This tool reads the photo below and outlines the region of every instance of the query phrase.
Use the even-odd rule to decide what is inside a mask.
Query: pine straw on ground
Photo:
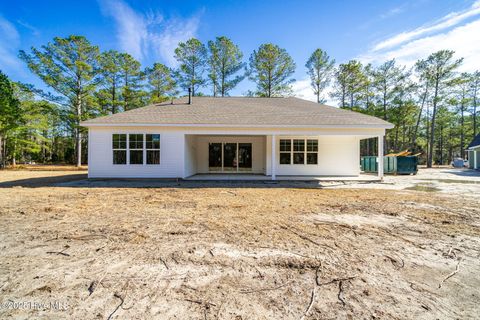
[[[155,188],[78,188],[72,187],[0,188],[0,302],[61,302],[62,309],[1,308],[0,318],[42,316],[58,318],[179,319],[256,319],[417,318],[421,319],[474,318],[479,314],[480,280],[478,276],[480,240],[479,200],[468,200],[414,191],[294,189],[261,187],[247,188],[185,188],[171,184],[177,187]]]

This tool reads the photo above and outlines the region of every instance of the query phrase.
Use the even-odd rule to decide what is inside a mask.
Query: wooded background
[[[19,163],[71,163],[79,166],[86,161],[87,131],[79,126],[80,121],[95,117],[129,110],[184,95],[190,87],[194,95],[228,96],[232,89],[245,79],[254,83],[257,89],[244,93],[251,96],[272,97],[292,95],[293,74],[297,66],[286,50],[270,43],[263,44],[251,54],[247,62],[238,46],[226,37],[219,37],[205,44],[194,38],[179,44],[174,53],[180,67],[172,69],[160,63],[143,69],[140,63],[127,53],[111,50],[103,52],[84,37],[72,35],[66,38],[54,38],[52,42],[28,52],[20,51],[19,55],[31,71],[43,81],[48,90],[41,90],[29,84],[13,82],[0,70],[0,163],[2,167]],[[316,49],[304,64],[311,81],[311,88],[319,103],[325,103],[327,96],[337,101],[339,107],[380,117],[394,124],[395,128],[388,131],[385,140],[385,152],[395,152],[407,149],[422,153],[420,160],[428,165],[449,163],[455,157],[465,157],[465,148],[478,132],[477,109],[480,80],[480,72],[458,73],[463,59],[455,59],[452,49],[435,52],[408,68],[392,60],[374,65],[352,60],[338,65],[324,50]],[[372,139],[361,141],[361,155],[376,155],[376,142]]]

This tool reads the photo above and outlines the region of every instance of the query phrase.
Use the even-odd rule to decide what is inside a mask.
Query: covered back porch
[[[378,137],[378,154],[383,158],[383,135],[374,136],[370,134],[326,133],[322,134],[317,132],[309,134],[276,133],[272,134],[185,134],[185,158],[184,179],[193,180],[306,180],[329,181],[377,181],[382,179],[384,169],[380,168],[378,175],[361,174],[359,162],[360,156],[360,139]],[[380,160],[379,167],[384,164]]]

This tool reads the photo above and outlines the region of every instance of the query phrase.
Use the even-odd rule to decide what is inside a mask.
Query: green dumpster
[[[397,169],[396,173],[399,174],[416,174],[418,171],[418,160],[417,156],[398,156],[397,159]]]
[[[416,156],[385,156],[383,160],[384,162],[384,173],[397,174],[417,174],[417,164],[418,164]],[[368,173],[373,173],[378,171],[377,156],[365,156],[361,158],[361,171]]]

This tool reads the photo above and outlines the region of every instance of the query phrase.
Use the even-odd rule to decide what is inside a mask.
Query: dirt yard
[[[135,319],[385,319],[474,319],[480,314],[480,216],[480,175],[463,171],[455,178],[438,170],[407,177],[388,177],[384,184],[302,183],[214,183],[128,180],[88,181],[83,171],[0,171],[0,318]],[[428,188],[415,188],[422,180]]]

